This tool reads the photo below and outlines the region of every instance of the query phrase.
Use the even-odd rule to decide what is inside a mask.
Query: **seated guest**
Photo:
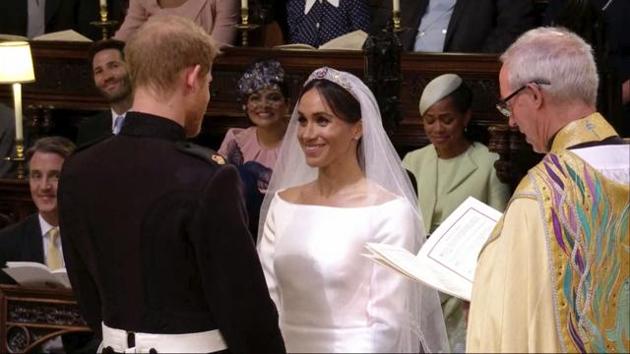
[[[72,152],[75,145],[64,137],[47,137],[39,140],[26,152],[26,159],[28,163],[29,173],[28,177],[31,197],[38,211],[21,222],[10,226],[0,231],[0,267],[8,261],[29,261],[47,264],[51,269],[55,269],[64,267],[59,229],[57,202],[57,190],[58,180],[63,162]]]
[[[37,209],[36,213],[19,222],[0,231],[0,268],[4,268],[6,261],[28,261],[46,264],[52,270],[65,267],[59,229],[57,201],[57,188],[60,172],[65,159],[74,151],[74,144],[68,139],[61,137],[47,137],[39,140],[26,152],[26,158],[29,170],[29,184],[31,197]],[[88,334],[75,334],[64,336],[65,349],[72,348],[73,353],[81,348],[92,336]],[[61,349],[61,343],[58,338],[47,342],[39,349],[43,351]],[[16,283],[5,273],[0,271],[0,283],[9,284]]]
[[[425,132],[432,144],[421,149],[408,153],[403,160],[403,166],[413,173],[417,180],[419,208],[422,212],[425,229],[433,232],[450,213],[470,195],[502,212],[505,207],[509,196],[509,187],[498,180],[493,164],[498,159],[498,155],[490,152],[485,145],[466,138],[465,131],[471,117],[472,92],[457,74],[444,74],[434,79],[425,87],[419,103],[420,113]],[[452,351],[463,352],[465,346],[465,334],[466,322],[462,302],[455,298],[441,294],[445,320]]]
[[[115,38],[126,42],[150,17],[160,15],[175,15],[189,18],[199,25],[220,44],[234,44],[237,33],[236,25],[239,18],[239,2],[234,0],[130,0],[127,14],[120,28],[115,34]]]
[[[487,147],[481,143],[472,141],[466,137],[465,130],[471,119],[472,91],[457,74],[444,74],[432,80],[424,89],[419,104],[421,118],[424,130],[431,144],[421,149],[407,153],[402,164],[417,177],[419,205],[422,211],[426,230],[433,232],[454,209],[470,195],[500,211],[504,209],[509,196],[509,187],[498,180],[493,164],[498,159],[498,155],[489,151]]]
[[[434,52],[479,52],[498,53],[504,50],[522,33],[534,25],[532,0],[400,0],[401,26],[406,30],[401,33],[401,41],[405,50],[411,51]],[[382,30],[392,16],[392,0],[375,0],[372,27],[372,33]]]
[[[317,47],[331,40],[347,33],[359,30],[368,31],[370,18],[366,0],[287,0],[286,5],[289,43],[302,43]]]
[[[81,123],[78,131],[77,144],[81,145],[112,134],[118,134],[121,128],[127,112],[132,104],[132,93],[129,74],[124,58],[124,42],[112,39],[95,42],[91,47],[89,53],[94,83],[98,90],[110,105],[110,110],[88,118]]]
[[[227,157],[229,162],[238,166],[240,174],[245,186],[246,203],[248,208],[250,227],[253,235],[257,235],[258,216],[263,195],[267,188],[283,137],[287,127],[288,119],[287,115],[289,106],[288,89],[285,83],[285,73],[280,63],[275,59],[254,62],[243,75],[239,81],[238,85],[244,109],[253,126],[246,129],[236,128],[229,129],[219,149],[219,153]]]

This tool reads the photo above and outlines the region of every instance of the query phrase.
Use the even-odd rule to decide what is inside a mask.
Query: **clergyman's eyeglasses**
[[[519,93],[526,88],[531,84],[544,85],[550,85],[550,81],[542,79],[538,79],[529,82],[525,84],[510,94],[506,97],[500,100],[496,105],[497,110],[504,116],[507,118],[510,118],[512,114],[511,110],[508,106],[508,101],[515,97]]]

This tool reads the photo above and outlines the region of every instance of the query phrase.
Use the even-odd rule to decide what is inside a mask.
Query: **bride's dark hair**
[[[300,97],[309,90],[314,89],[322,96],[334,114],[347,123],[357,123],[361,118],[361,108],[360,104],[356,98],[344,88],[337,84],[328,80],[320,79],[314,79],[316,80],[309,81],[303,88],[300,94]]]

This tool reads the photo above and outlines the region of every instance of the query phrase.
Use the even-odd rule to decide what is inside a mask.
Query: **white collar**
[[[40,226],[42,232],[42,236],[44,236],[55,226],[50,225],[42,216],[42,215],[38,213],[38,217]]]
[[[305,15],[308,14],[308,13],[316,1],[320,1],[319,0],[306,0],[305,2],[305,6],[304,13]],[[340,0],[321,0],[321,1],[325,1],[329,3],[333,6],[338,8]]]

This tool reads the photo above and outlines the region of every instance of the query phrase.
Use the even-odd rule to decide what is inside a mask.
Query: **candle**
[[[100,4],[100,7],[107,7],[107,0],[99,0]]]
[[[400,0],[393,0],[393,12],[399,12],[400,10]]]
[[[241,0],[241,8],[244,9],[248,9],[248,0]]]
[[[21,83],[12,84],[14,100],[15,118],[15,139],[22,141],[23,139],[23,127],[22,110],[21,87]]]

